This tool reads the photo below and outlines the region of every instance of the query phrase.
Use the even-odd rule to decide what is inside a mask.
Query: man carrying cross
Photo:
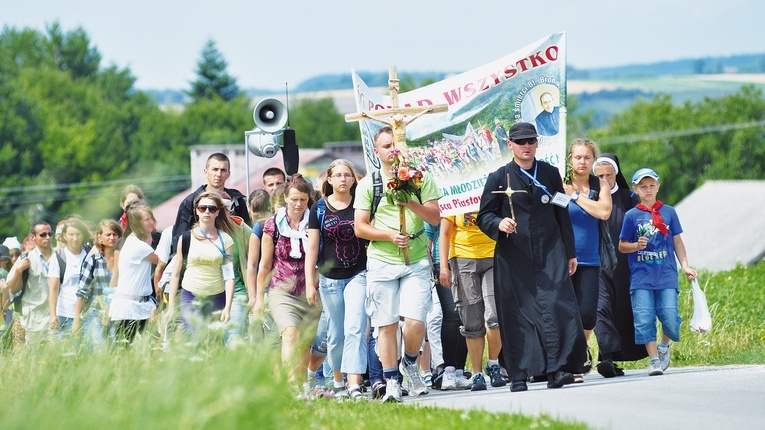
[[[485,234],[496,241],[494,260],[495,298],[504,357],[513,392],[527,391],[526,379],[533,376],[547,375],[549,388],[559,388],[574,381],[573,373],[582,373],[582,365],[586,357],[586,343],[581,326],[577,301],[570,277],[575,272],[577,265],[572,224],[566,207],[567,203],[559,170],[552,165],[536,160],[537,136],[535,127],[529,123],[516,123],[509,129],[509,136],[513,160],[488,176],[482,196],[477,224]]]

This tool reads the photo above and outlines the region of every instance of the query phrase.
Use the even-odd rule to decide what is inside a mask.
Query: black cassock
[[[576,297],[568,270],[568,260],[576,256],[573,230],[568,210],[550,202],[557,191],[563,193],[562,181],[558,169],[547,163],[535,160],[535,165],[528,173],[549,190],[550,196],[522,172],[517,164],[510,162],[488,176],[483,192],[477,224],[482,231],[496,241],[494,264],[495,293],[503,353],[509,377],[513,380],[564,370],[573,373],[582,373],[587,348]],[[511,189],[528,191],[512,195],[517,231],[509,235],[498,230],[501,219],[512,216],[507,195],[491,193],[505,190],[507,186],[507,173],[509,173]]]

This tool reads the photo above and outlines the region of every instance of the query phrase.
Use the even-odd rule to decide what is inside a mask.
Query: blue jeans
[[[328,313],[327,342],[327,352],[329,364],[332,370],[340,370],[344,373],[361,375],[365,373],[367,365],[367,344],[366,340],[367,316],[364,308],[366,297],[366,271],[362,271],[348,279],[331,279],[320,275],[319,282],[319,290],[324,308]]]
[[[374,383],[376,381],[384,382],[383,368],[378,356],[375,351],[376,344],[376,340],[373,332],[375,328],[371,328],[368,338],[368,368],[369,378],[370,382]]]
[[[58,316],[59,327],[58,334],[58,339],[63,339],[67,336],[72,334],[72,326],[74,319],[68,317]]]
[[[107,337],[109,326],[103,326],[103,312],[95,309],[90,309],[87,314],[82,323],[82,340],[90,344],[90,346],[97,348],[102,347]]]
[[[329,317],[327,312],[326,307],[322,306],[321,315],[317,327],[316,334],[310,348],[310,350],[313,355],[326,357],[327,353],[327,333]]]
[[[680,333],[681,319],[678,312],[678,290],[674,289],[651,290],[641,289],[631,290],[631,301],[634,319],[635,333],[635,344],[645,344],[657,340],[656,317],[661,322],[663,334],[675,342],[680,341]]]
[[[227,326],[225,337],[225,342],[227,343],[234,339],[238,339],[243,340],[246,336],[247,330],[248,314],[247,303],[248,299],[246,294],[240,294],[233,297],[230,315],[230,320]]]

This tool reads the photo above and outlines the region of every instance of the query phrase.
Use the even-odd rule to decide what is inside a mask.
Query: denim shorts
[[[674,289],[651,290],[641,289],[631,290],[631,302],[634,319],[635,339],[635,344],[645,344],[657,340],[656,317],[661,322],[663,334],[675,342],[680,341],[680,333],[681,319],[678,312],[678,290]]]

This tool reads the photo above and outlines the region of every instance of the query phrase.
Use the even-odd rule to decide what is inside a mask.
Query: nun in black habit
[[[587,349],[576,298],[570,276],[576,268],[574,235],[567,207],[553,204],[557,192],[565,195],[559,170],[550,164],[536,160],[537,134],[533,124],[517,123],[511,127],[509,134],[514,157],[512,161],[489,175],[484,187],[477,224],[484,233],[496,241],[494,264],[495,295],[505,362],[513,391],[525,391],[527,377],[547,374],[549,388],[558,388],[573,381],[573,373],[582,373]],[[508,177],[510,189],[524,191],[507,195]]]

